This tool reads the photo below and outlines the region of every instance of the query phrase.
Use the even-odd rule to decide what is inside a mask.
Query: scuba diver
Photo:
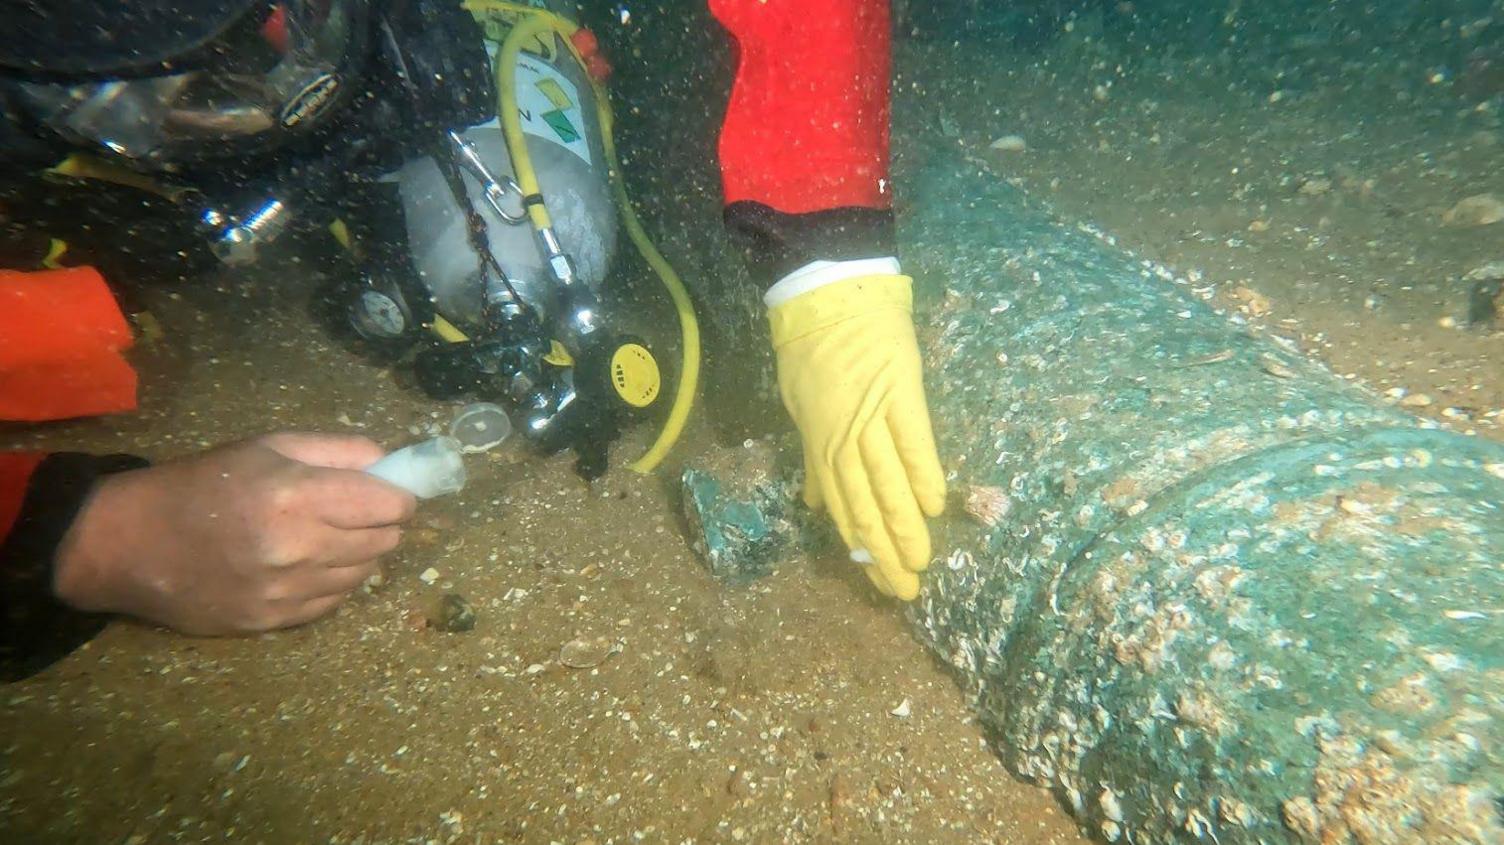
[[[0,154],[4,154],[5,267],[0,273],[0,419],[38,421],[134,410],[135,374],[123,356],[132,332],[104,280],[254,264],[288,230],[328,228],[345,248],[350,268],[329,298],[345,324],[367,347],[411,363],[420,386],[437,398],[503,398],[539,452],[572,451],[585,478],[604,473],[608,443],[658,400],[658,366],[646,344],[611,327],[596,296],[615,246],[616,212],[599,204],[615,162],[601,82],[610,71],[590,35],[540,2],[425,0],[145,0],[123,7],[80,0],[28,0],[0,20]],[[748,249],[754,274],[764,285],[780,394],[803,442],[806,504],[828,512],[852,556],[882,593],[909,601],[932,552],[925,520],[944,509],[945,487],[925,402],[910,287],[897,259],[888,164],[889,12],[887,0],[709,0],[736,45],[737,68],[719,143],[726,226]],[[192,634],[232,634],[295,625],[326,613],[373,571],[415,509],[412,495],[360,471],[383,455],[364,437],[281,433],[156,465],[131,455],[0,453],[0,661],[9,677],[48,664],[122,613]],[[695,389],[683,376],[667,428],[638,470],[660,460]],[[698,344],[683,288],[660,268],[685,322],[685,345]],[[634,241],[641,230],[624,201],[619,210]],[[652,267],[667,267],[649,245],[637,244]]]

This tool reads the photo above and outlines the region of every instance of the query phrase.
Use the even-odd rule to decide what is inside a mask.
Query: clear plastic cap
[[[512,431],[510,419],[504,409],[494,403],[478,402],[461,408],[450,427],[450,436],[459,442],[461,451],[468,453],[482,452],[498,446],[508,438]]]

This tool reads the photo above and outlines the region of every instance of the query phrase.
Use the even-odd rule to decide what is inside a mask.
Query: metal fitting
[[[286,230],[291,216],[287,206],[279,200],[270,199],[238,223],[232,223],[220,231],[210,244],[211,250],[223,263],[233,266],[241,266],[254,262],[260,247],[272,242]],[[234,220],[216,210],[205,211],[202,219],[210,225],[222,225],[228,220]]]

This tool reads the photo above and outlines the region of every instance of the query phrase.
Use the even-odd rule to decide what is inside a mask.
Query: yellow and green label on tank
[[[549,11],[545,0],[522,0],[522,2],[501,4],[485,3],[466,3],[465,6],[482,26],[485,39],[496,44],[502,43],[509,32],[529,9]],[[523,47],[524,51],[551,62],[558,58],[557,42],[551,34],[539,34]]]

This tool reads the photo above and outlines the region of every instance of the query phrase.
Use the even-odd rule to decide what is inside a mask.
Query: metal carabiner
[[[515,226],[526,223],[528,219],[525,206],[521,206],[523,195],[520,187],[511,176],[496,177],[482,160],[473,143],[459,135],[455,130],[449,130],[447,136],[461,166],[481,185],[487,203],[498,217],[506,224]],[[504,209],[502,202],[509,191],[517,195],[522,210],[514,214]]]

